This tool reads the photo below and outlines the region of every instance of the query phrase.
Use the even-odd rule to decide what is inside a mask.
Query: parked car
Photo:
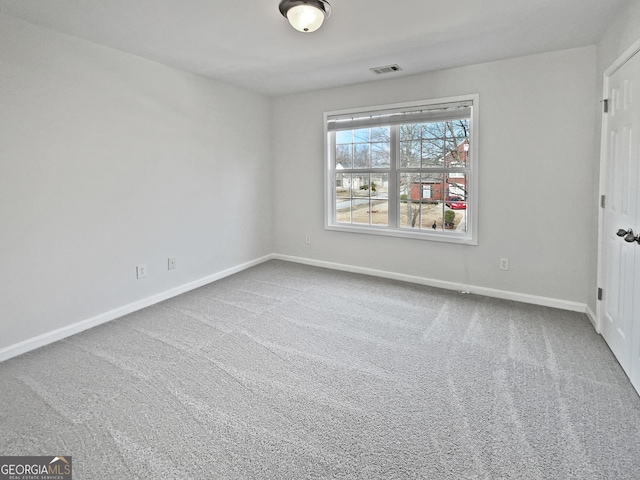
[[[466,203],[463,203],[464,201],[461,197],[457,196],[448,196],[445,205],[453,210],[462,210],[467,208],[467,207]]]

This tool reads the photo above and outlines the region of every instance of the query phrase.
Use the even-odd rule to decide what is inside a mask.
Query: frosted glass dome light
[[[281,0],[279,7],[280,11],[288,20],[292,27],[301,32],[308,33],[318,30],[330,13],[331,8],[328,2],[324,0]]]

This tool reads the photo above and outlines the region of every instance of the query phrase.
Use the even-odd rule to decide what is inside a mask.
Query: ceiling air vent
[[[372,68],[370,70],[374,73],[379,75],[381,74],[385,74],[400,71],[402,70],[400,66],[396,64],[392,65],[385,66]]]

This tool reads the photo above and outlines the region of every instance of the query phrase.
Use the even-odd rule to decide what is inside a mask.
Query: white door
[[[601,333],[639,393],[640,391],[640,244],[633,238],[640,235],[640,211],[638,207],[640,180],[640,54],[636,54],[608,77],[608,110],[604,132],[604,145],[605,203],[603,215],[602,250],[602,267],[603,295],[601,309]]]

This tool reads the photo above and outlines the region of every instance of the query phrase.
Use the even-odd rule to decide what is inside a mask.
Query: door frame
[[[605,282],[603,277],[604,269],[604,208],[602,208],[600,199],[602,195],[609,195],[606,190],[608,183],[608,163],[607,152],[609,147],[607,130],[608,126],[608,115],[604,114],[602,108],[600,112],[602,116],[601,125],[600,160],[599,185],[598,206],[598,248],[597,271],[597,287],[603,287]],[[602,99],[608,99],[608,94],[611,76],[632,58],[637,54],[640,54],[640,37],[605,70],[603,77],[603,84]],[[596,300],[596,324],[595,326],[597,333],[602,334],[602,301]]]

